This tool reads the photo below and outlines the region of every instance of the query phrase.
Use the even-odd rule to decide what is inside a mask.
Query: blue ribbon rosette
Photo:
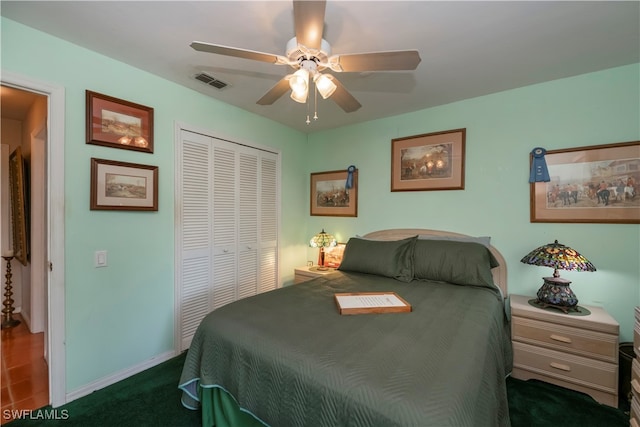
[[[531,151],[532,159],[531,169],[530,174],[529,183],[540,182],[549,182],[550,178],[547,166],[545,159],[546,150],[540,147],[536,147]]]
[[[345,185],[345,189],[349,189],[353,187],[353,175],[356,170],[357,170],[355,166],[353,165],[352,165],[347,168],[347,179]]]

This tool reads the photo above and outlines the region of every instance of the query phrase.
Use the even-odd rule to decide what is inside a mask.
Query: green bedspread
[[[242,409],[270,426],[478,426],[509,426],[509,418],[505,380],[512,364],[508,325],[499,293],[486,288],[421,281],[407,283],[372,275],[338,272],[332,275],[247,298],[220,308],[207,315],[197,330],[187,355],[179,385],[183,392],[183,405],[196,409],[203,394],[199,388],[217,388],[227,391]],[[394,291],[412,305],[411,313],[368,314],[347,316],[338,314],[333,294],[339,292],[371,292]],[[203,414],[213,413],[214,398],[203,399]]]

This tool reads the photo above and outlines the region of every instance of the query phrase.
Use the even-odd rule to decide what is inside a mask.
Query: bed
[[[289,286],[231,303],[208,314],[199,325],[187,354],[179,383],[183,406],[192,409],[202,408],[203,425],[222,427],[228,425],[308,426],[510,426],[505,379],[513,367],[508,321],[504,305],[507,288],[505,259],[487,238],[477,238],[449,232],[420,229],[395,229],[379,231],[349,239],[339,271],[293,286]],[[394,292],[411,305],[411,313],[340,315],[333,294],[353,292]]]

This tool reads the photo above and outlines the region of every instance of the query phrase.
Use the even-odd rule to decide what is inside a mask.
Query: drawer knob
[[[640,384],[637,379],[633,379],[633,380],[631,383],[633,389],[636,393],[640,394]]]
[[[571,370],[570,366],[563,364],[562,364],[555,362],[551,362],[550,365],[553,368],[569,372]]]
[[[572,342],[570,338],[568,337],[553,334],[549,337],[553,340],[565,343],[570,343]]]

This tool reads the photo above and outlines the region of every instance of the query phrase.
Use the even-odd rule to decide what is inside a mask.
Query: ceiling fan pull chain
[[[318,121],[317,108],[317,96],[318,92],[317,87],[314,82],[314,120]]]
[[[306,105],[307,105],[307,109],[306,124],[309,125],[310,123],[310,98],[308,95]]]

